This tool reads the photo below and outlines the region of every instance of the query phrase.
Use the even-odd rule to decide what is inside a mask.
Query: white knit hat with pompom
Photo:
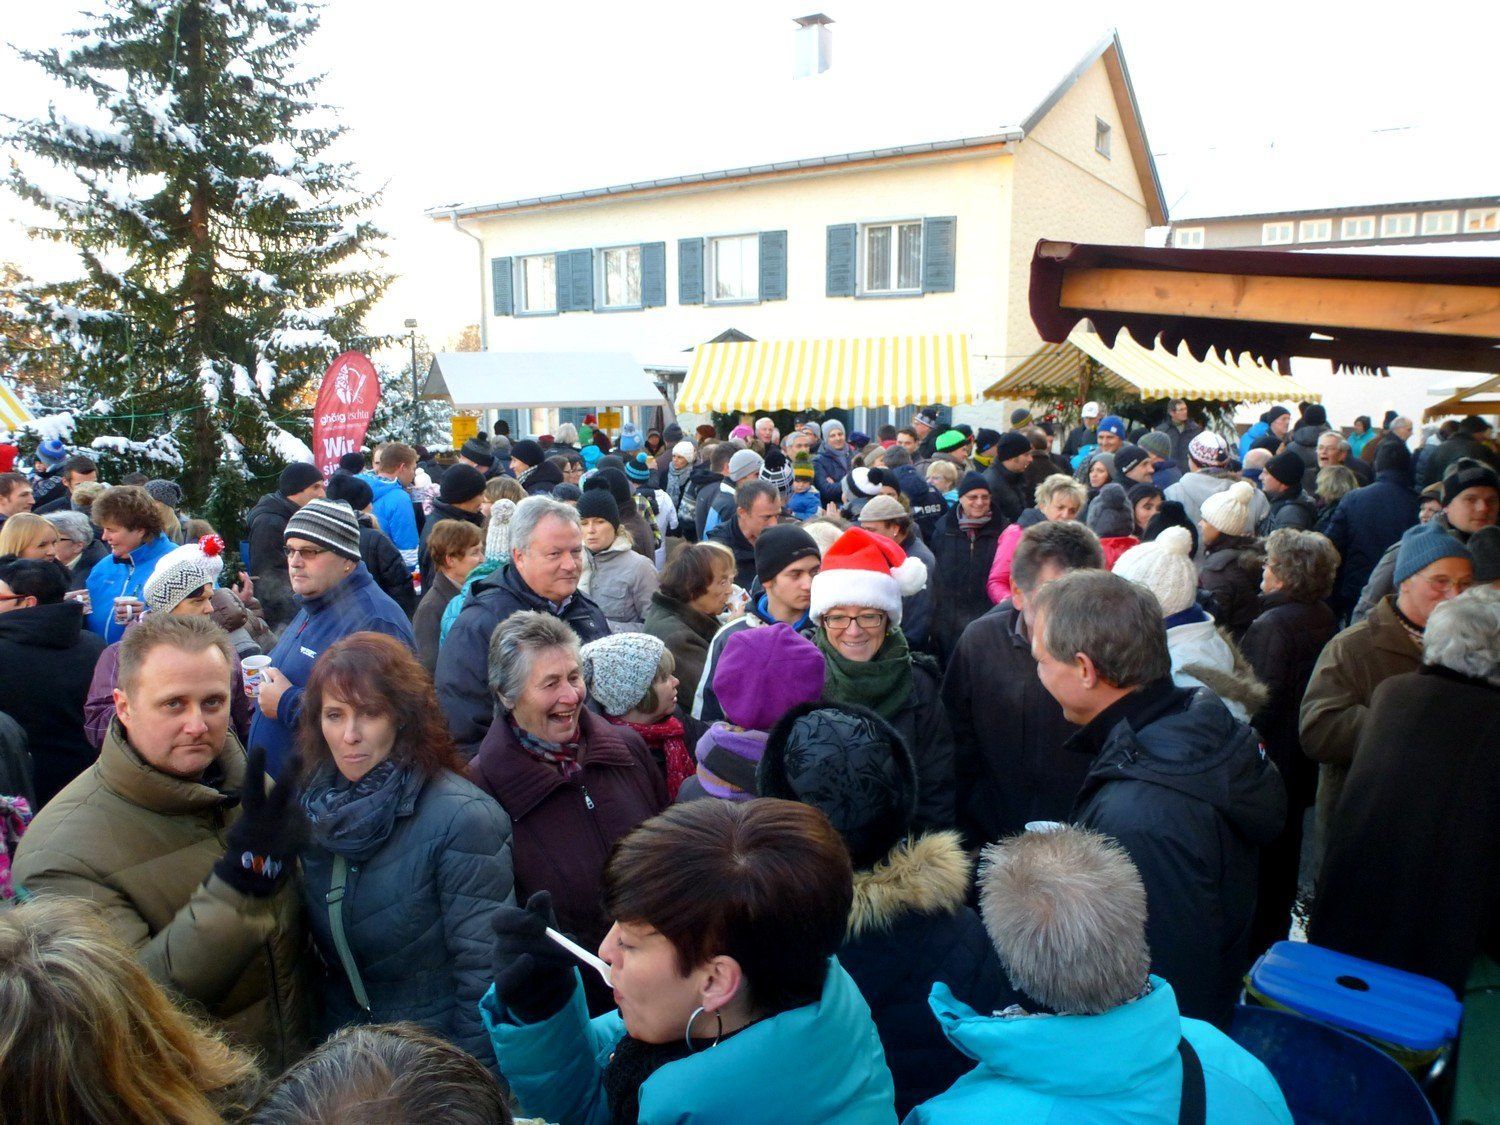
[[[883,536],[855,527],[847,530],[824,552],[820,570],[812,581],[810,614],[813,621],[819,621],[826,610],[842,604],[883,610],[894,624],[899,624],[902,616],[902,599],[920,591],[927,583],[927,569],[921,560],[906,554],[898,544]]]
[[[1255,489],[1248,481],[1241,480],[1234,483],[1228,488],[1215,493],[1202,502],[1200,509],[1202,520],[1226,535],[1239,537],[1249,535],[1254,527],[1251,506]]]
[[[1174,526],[1163,530],[1155,540],[1132,547],[1118,558],[1113,568],[1114,573],[1152,592],[1161,605],[1163,617],[1169,617],[1186,609],[1195,602],[1198,576],[1191,557],[1192,537],[1186,528]]]
[[[510,562],[510,522],[516,508],[515,502],[503,497],[493,505],[490,513],[485,542],[485,559],[494,562]]]

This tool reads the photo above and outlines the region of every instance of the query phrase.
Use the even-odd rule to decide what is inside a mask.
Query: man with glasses
[[[583,536],[577,508],[541,495],[526,498],[516,508],[510,522],[510,564],[473,584],[449,633],[439,649],[435,678],[440,705],[458,748],[467,757],[472,757],[487,733],[494,716],[494,704],[488,681],[489,641],[497,625],[519,611],[539,611],[558,618],[571,627],[583,644],[606,636],[611,630],[600,607],[577,590],[584,566]]]
[[[403,610],[380,588],[361,560],[358,520],[352,508],[344,502],[312,499],[297,510],[286,523],[283,552],[291,589],[300,608],[271,654],[271,666],[264,671],[249,737],[250,747],[266,747],[268,767],[275,773],[294,746],[301,713],[303,690],[318,654],[353,632],[372,631],[392,636],[416,651],[412,627]]]
[[[1473,581],[1473,565],[1468,546],[1431,524],[1414,526],[1401,540],[1394,572],[1396,592],[1382,599],[1366,618],[1335,636],[1325,647],[1314,668],[1300,711],[1300,738],[1303,751],[1320,765],[1316,809],[1316,830],[1319,856],[1361,735],[1375,689],[1387,678],[1420,670],[1423,632],[1433,609],[1463,592]]]

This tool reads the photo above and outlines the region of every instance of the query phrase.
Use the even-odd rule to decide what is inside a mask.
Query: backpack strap
[[[1182,1064],[1182,1086],[1178,1120],[1180,1125],[1204,1125],[1206,1118],[1206,1097],[1204,1073],[1199,1056],[1186,1038],[1181,1037],[1177,1047]]]
[[[357,1003],[367,1013],[371,1011],[369,1000],[360,974],[351,951],[343,923],[342,910],[348,871],[347,863],[343,855],[335,855],[333,859],[330,890],[325,897],[328,909],[330,927],[335,947]]]

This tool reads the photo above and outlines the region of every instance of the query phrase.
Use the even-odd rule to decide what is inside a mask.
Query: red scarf
[[[681,784],[690,776],[696,774],[696,763],[686,746],[684,726],[678,717],[672,716],[655,723],[641,724],[611,717],[610,722],[630,728],[640,734],[650,749],[662,752],[666,767],[666,779],[669,801],[675,800]]]

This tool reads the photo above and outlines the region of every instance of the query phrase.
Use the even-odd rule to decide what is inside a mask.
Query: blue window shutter
[[[500,316],[512,315],[513,309],[513,259],[509,257],[497,257],[491,259],[493,302],[493,315]]]
[[[641,281],[642,303],[644,307],[658,307],[666,304],[665,249],[665,242],[655,242],[641,245]]]
[[[591,312],[594,308],[593,251],[588,249],[570,251],[562,256],[567,265],[571,300],[570,309]]]
[[[704,299],[704,238],[687,238],[678,240],[679,304],[702,304]]]
[[[554,254],[554,278],[556,298],[556,312],[561,313],[573,309],[571,279],[569,267],[570,252],[563,251]]]
[[[924,218],[923,227],[923,248],[922,287],[924,293],[951,292],[955,291],[956,217]]]
[[[827,226],[826,273],[826,296],[831,297],[853,297],[856,291],[856,273],[858,226],[852,223]]]
[[[761,232],[759,238],[760,299],[764,301],[773,300],[785,300],[787,296],[787,231],[782,230]]]

